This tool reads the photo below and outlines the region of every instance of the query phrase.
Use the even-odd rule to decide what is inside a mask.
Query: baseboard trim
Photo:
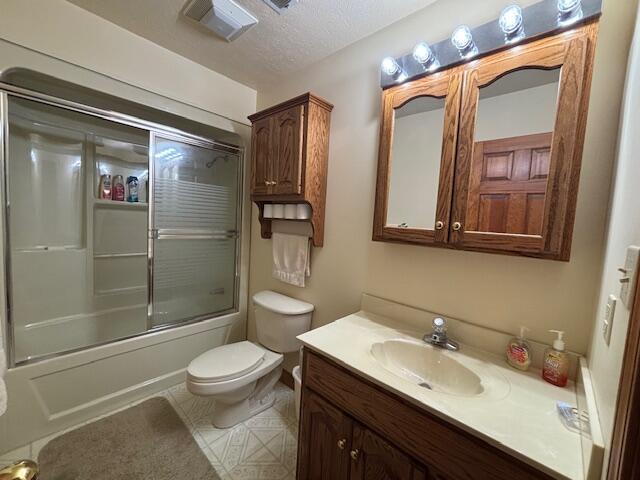
[[[281,374],[280,381],[282,383],[288,387],[293,390],[294,388],[294,381],[293,377],[291,373],[283,369]]]

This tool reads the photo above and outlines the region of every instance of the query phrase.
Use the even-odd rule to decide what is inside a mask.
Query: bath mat
[[[154,397],[140,404],[91,423],[55,438],[43,447],[38,457],[41,475],[38,480],[129,480],[133,479],[158,480],[216,480],[220,479],[180,418],[167,400],[161,397]]]

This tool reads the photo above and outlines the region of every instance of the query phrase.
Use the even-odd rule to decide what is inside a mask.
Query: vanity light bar
[[[523,9],[515,4],[506,5],[498,19],[472,29],[464,25],[457,27],[450,38],[430,45],[425,42],[418,43],[411,53],[398,58],[388,57],[384,59],[384,65],[381,69],[381,85],[383,89],[427,75],[438,70],[445,69],[503,49],[513,44],[536,39],[565,30],[576,25],[585,23],[600,16],[602,8],[602,0],[544,0]]]

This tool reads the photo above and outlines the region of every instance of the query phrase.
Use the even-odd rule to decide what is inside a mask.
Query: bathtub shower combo
[[[242,181],[242,142],[235,145],[160,124],[74,102],[8,84],[0,84],[3,133],[5,277],[8,330],[9,365],[19,366],[104,344],[234,312],[238,307],[238,274]],[[123,200],[120,181],[125,187]]]

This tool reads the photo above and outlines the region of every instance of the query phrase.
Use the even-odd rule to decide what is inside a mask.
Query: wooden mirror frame
[[[425,244],[446,243],[448,238],[454,171],[462,89],[462,75],[458,70],[454,69],[429,76],[383,91],[382,98],[382,119],[380,135],[376,201],[375,206],[373,239],[381,241],[395,241]],[[440,168],[435,220],[433,228],[404,228],[387,226],[387,220],[392,162],[392,151],[395,111],[413,100],[422,97],[445,98],[443,133],[441,151]],[[437,226],[436,222],[443,222]]]
[[[526,256],[567,261],[570,255],[594,55],[598,25],[597,20],[583,26],[525,44],[511,47],[502,51],[444,71],[389,88],[382,93],[382,105],[377,184],[373,229],[373,240],[418,244],[448,248]],[[479,89],[512,72],[523,69],[552,69],[561,68],[558,98],[551,150],[550,167],[546,189],[542,235],[529,235],[464,231],[469,189],[469,175],[473,157],[475,127],[479,97]],[[395,109],[420,96],[446,97],[445,118],[437,208],[437,216],[445,226],[440,230],[390,227],[386,226],[390,177],[392,161],[392,147]],[[454,223],[461,226],[457,229],[453,228]]]

